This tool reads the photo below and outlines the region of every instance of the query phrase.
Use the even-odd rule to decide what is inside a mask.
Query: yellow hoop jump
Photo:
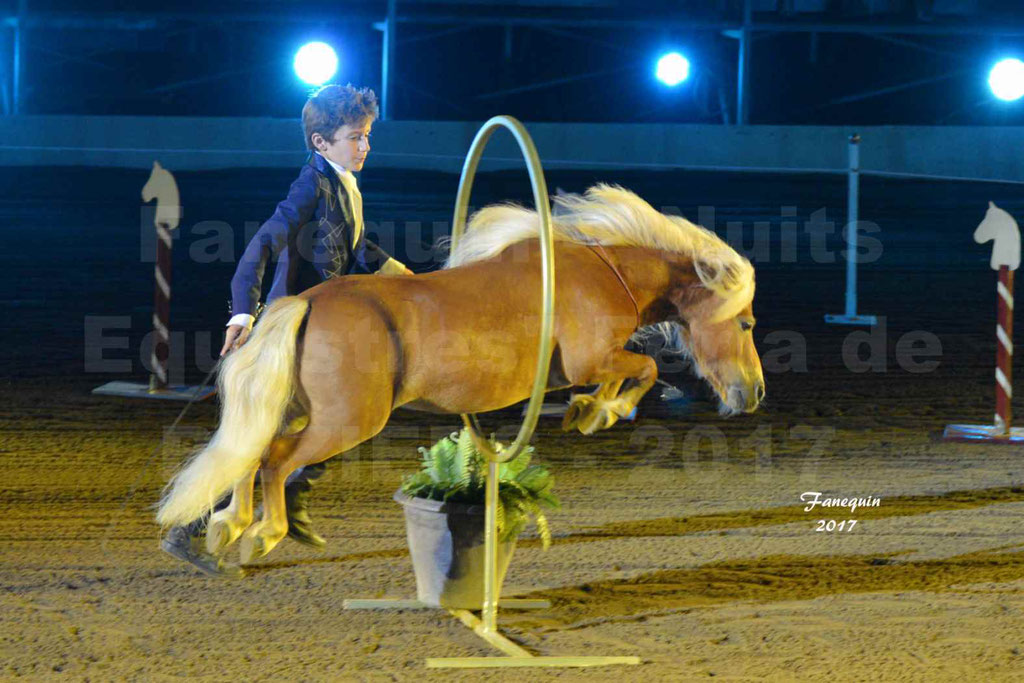
[[[448,610],[493,646],[505,653],[508,657],[427,658],[427,668],[528,667],[577,667],[619,664],[639,664],[638,657],[537,657],[504,637],[497,628],[497,611],[500,599],[500,582],[498,570],[498,537],[496,513],[499,493],[498,465],[514,458],[530,443],[542,407],[550,366],[553,339],[555,278],[553,237],[548,193],[541,163],[532,139],[521,122],[511,116],[496,116],[487,121],[475,136],[464,164],[457,195],[451,237],[453,250],[465,230],[472,185],[486,144],[495,130],[505,128],[513,135],[527,164],[537,212],[541,222],[540,233],[542,272],[542,313],[540,338],[538,342],[537,365],[532,391],[524,418],[515,443],[497,453],[482,433],[475,415],[462,415],[477,447],[488,459],[485,505],[485,535],[484,598],[480,619],[467,610]]]
[[[484,595],[480,619],[465,609],[448,609],[450,613],[507,657],[427,658],[427,668],[542,667],[586,667],[619,664],[640,664],[636,656],[604,657],[555,657],[535,656],[501,634],[497,627],[497,610],[499,605],[519,609],[536,609],[550,607],[550,602],[543,600],[501,599],[498,566],[498,536],[496,515],[499,487],[498,464],[515,458],[527,446],[536,426],[546,389],[553,347],[555,274],[554,267],[554,246],[548,193],[540,160],[532,140],[522,123],[510,116],[497,116],[487,121],[475,136],[464,164],[457,195],[451,237],[453,250],[465,230],[472,184],[486,144],[496,129],[505,128],[514,136],[527,164],[541,226],[540,233],[543,307],[535,377],[527,409],[515,443],[497,453],[483,433],[474,414],[463,414],[463,419],[477,447],[489,459],[486,485]],[[414,609],[428,607],[415,600],[345,600],[345,609]]]

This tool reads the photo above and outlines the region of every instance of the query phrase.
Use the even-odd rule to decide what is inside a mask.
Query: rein
[[[610,268],[624,288],[634,306],[637,320],[637,328],[639,328],[641,319],[638,302],[620,272],[608,257],[601,244],[588,244],[587,246]]]

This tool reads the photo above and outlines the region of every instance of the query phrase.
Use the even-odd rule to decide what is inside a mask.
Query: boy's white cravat
[[[336,172],[350,197],[353,209],[354,228],[352,245],[355,249],[365,229],[363,218],[363,205],[362,196],[353,173],[325,157],[324,158]],[[378,272],[389,275],[402,274],[406,272],[405,266],[391,256],[380,266]]]
[[[353,221],[354,223],[352,245],[354,249],[357,244],[364,228],[363,220],[362,201],[362,197],[355,178],[352,173],[340,165],[325,157],[324,158],[335,171],[343,185],[350,198],[353,212]]]

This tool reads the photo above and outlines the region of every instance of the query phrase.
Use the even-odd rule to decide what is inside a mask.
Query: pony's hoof
[[[242,565],[249,564],[269,553],[266,541],[262,537],[254,535],[245,535],[242,539],[240,547],[240,561]]]
[[[241,535],[241,530],[237,529],[226,520],[211,520],[206,533],[206,546],[207,552],[213,555],[218,555]]]
[[[574,428],[578,427],[578,423],[585,417],[595,400],[593,396],[586,394],[572,395],[562,422],[562,427],[563,431],[569,431]]]
[[[635,406],[629,403],[626,399],[621,398],[617,398],[605,403],[604,408],[614,417],[608,425],[609,427],[621,418],[629,418],[634,410]]]
[[[284,537],[286,533],[276,534],[269,534],[261,524],[257,524],[245,532],[242,536],[240,548],[241,565],[248,564],[268,554]]]
[[[610,428],[621,418],[626,417],[632,412],[632,406],[623,399],[614,399],[609,401],[596,401],[592,404],[587,406],[576,421],[576,426],[583,435],[590,435],[598,431]]]
[[[581,433],[585,435],[591,435],[598,431],[609,428],[618,420],[618,416],[605,408],[601,407],[597,407],[586,414],[581,418],[576,426]]]

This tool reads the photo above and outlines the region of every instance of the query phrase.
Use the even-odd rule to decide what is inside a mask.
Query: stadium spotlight
[[[1024,62],[1015,58],[1007,58],[996,63],[989,73],[988,83],[992,92],[998,99],[1006,101],[1014,101],[1024,96]]]
[[[656,69],[656,76],[660,81],[669,86],[673,87],[683,82],[688,78],[690,70],[690,63],[683,55],[677,52],[672,52],[663,55],[658,59]]]
[[[337,70],[338,58],[332,47],[322,42],[311,42],[301,47],[295,55],[293,66],[296,74],[305,83],[318,86],[323,84],[332,78]]]

